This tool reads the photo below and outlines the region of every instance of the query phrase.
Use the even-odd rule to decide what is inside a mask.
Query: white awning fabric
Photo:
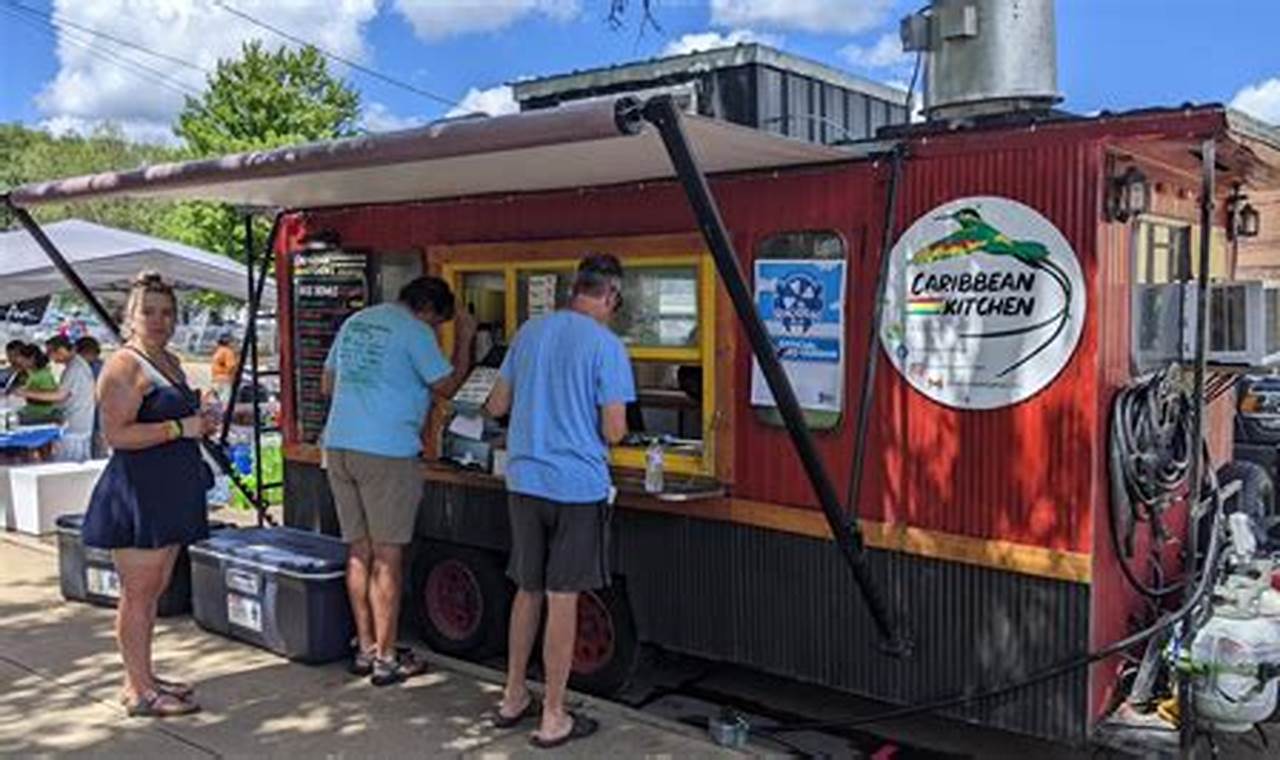
[[[210,159],[24,185],[9,192],[12,201],[20,206],[111,196],[168,199],[195,199],[288,209],[461,197],[497,193],[513,193],[643,181],[675,176],[669,159],[654,126],[633,120],[624,128],[622,116],[629,106],[624,100],[607,100],[508,115],[448,120],[413,129]],[[685,116],[683,122],[691,147],[706,173],[718,173],[832,162],[857,157],[852,151],[787,138],[703,117]]]
[[[226,257],[167,240],[74,219],[42,225],[42,229],[89,287],[94,292],[123,291],[139,271],[153,268],[178,288],[209,290],[247,301],[247,273],[243,265]],[[35,241],[24,229],[0,233],[0,305],[69,290],[69,285]],[[268,280],[264,288],[263,303],[275,303],[275,285]]]

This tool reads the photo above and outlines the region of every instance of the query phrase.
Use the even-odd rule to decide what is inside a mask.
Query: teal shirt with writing
[[[447,376],[453,370],[441,351],[433,331],[398,302],[367,307],[350,317],[342,325],[326,359],[325,367],[334,377],[334,388],[324,436],[324,447],[391,457],[411,458],[421,453],[421,431],[431,403],[430,386]]]

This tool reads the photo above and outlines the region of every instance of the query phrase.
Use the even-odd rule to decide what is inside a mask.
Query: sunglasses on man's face
[[[611,292],[614,297],[614,299],[612,308],[615,313],[621,310],[624,302],[623,294],[621,288],[611,288]]]

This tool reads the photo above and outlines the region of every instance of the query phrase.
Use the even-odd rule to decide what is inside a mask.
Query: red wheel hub
[[[463,641],[475,634],[482,621],[484,604],[482,591],[475,575],[466,564],[456,559],[447,559],[433,566],[426,579],[424,593],[425,609],[432,625],[441,633],[451,639]]]
[[[615,650],[615,633],[611,613],[602,599],[593,592],[587,592],[579,596],[577,615],[577,629],[573,665],[573,671],[578,674],[589,675],[601,669],[613,659]]]

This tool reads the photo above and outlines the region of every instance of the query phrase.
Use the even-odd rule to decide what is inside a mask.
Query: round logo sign
[[[1032,208],[1002,197],[966,197],[941,205],[915,221],[892,249],[880,339],[894,366],[914,388],[939,403],[962,409],[993,409],[1020,402],[1047,386],[1066,365],[1080,338],[1085,316],[1085,289],[1080,265],[1068,242],[1056,227]]]

